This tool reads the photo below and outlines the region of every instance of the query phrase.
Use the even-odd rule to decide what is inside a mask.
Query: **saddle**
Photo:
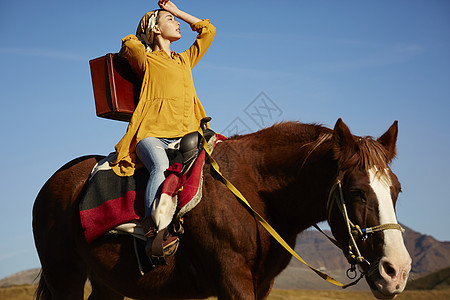
[[[81,223],[86,241],[90,243],[104,234],[117,232],[131,234],[144,243],[139,251],[145,254],[146,239],[143,235],[149,231],[142,228],[142,222],[145,217],[144,206],[144,196],[149,176],[148,170],[143,166],[135,170],[134,176],[118,176],[112,169],[110,164],[115,158],[116,153],[111,153],[94,166],[81,198],[79,206]],[[166,228],[161,231],[167,234],[161,236],[161,242],[156,243],[164,246],[174,240],[170,237],[176,236],[175,240],[183,233],[182,226],[173,223],[181,221],[184,215],[191,210],[201,201],[203,170],[206,155],[202,144],[203,138],[199,132],[193,132],[188,134],[171,147],[167,152],[171,165],[166,172],[166,178],[160,195],[158,209],[159,214],[157,220],[158,228]],[[205,118],[201,122],[204,137],[209,140],[208,146],[212,148],[219,142],[227,138],[207,128],[206,124],[211,118]],[[179,241],[172,243],[175,251]],[[160,247],[159,254],[168,255],[167,251],[162,252]]]
[[[181,168],[181,172],[183,175],[187,173],[192,166],[196,160],[199,154],[203,148],[202,137],[199,132],[195,131],[187,134],[177,141],[169,144],[168,148],[166,152],[169,159],[169,165],[172,166],[178,163],[182,166]],[[208,142],[216,133],[212,130],[207,128],[207,124],[211,119],[211,117],[206,117],[201,120],[200,128],[201,128],[203,132],[203,136]]]

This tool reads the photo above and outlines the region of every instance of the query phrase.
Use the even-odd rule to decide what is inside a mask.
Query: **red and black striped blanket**
[[[133,176],[123,177],[116,175],[108,165],[113,154],[101,161],[94,167],[79,206],[81,223],[87,242],[91,242],[115,227],[122,224],[136,220],[140,221],[144,216],[144,196],[149,174],[145,167],[137,169]],[[170,199],[176,207],[176,218],[180,218],[199,203],[201,199],[203,168],[205,160],[205,151],[203,150],[188,173],[184,175],[180,173],[182,165],[176,164],[172,165],[166,172],[166,179],[163,185],[161,198]],[[225,139],[226,138],[219,135],[213,143],[214,147],[217,141]]]

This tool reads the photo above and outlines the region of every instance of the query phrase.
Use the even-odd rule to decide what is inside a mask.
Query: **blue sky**
[[[321,123],[331,127],[341,117],[356,135],[380,136],[395,120],[399,120],[398,159],[391,165],[404,187],[397,207],[399,221],[419,232],[431,235],[442,241],[450,241],[449,225],[450,137],[449,101],[450,94],[450,2],[445,0],[311,1],[252,1],[175,1],[179,7],[201,18],[210,18],[217,29],[216,38],[208,53],[194,69],[194,78],[197,92],[208,114],[214,118],[211,126],[217,131],[229,135],[233,129],[245,133],[284,120]],[[18,271],[39,266],[31,230],[31,212],[33,201],[44,182],[61,166],[72,159],[87,154],[108,154],[126,130],[126,123],[96,118],[88,60],[119,50],[122,37],[134,32],[141,15],[156,7],[156,1],[19,1],[3,1],[0,5],[0,101],[2,109],[0,154],[2,158],[0,228],[0,278]],[[196,38],[187,25],[182,24],[183,39],[173,44],[173,50],[181,52]],[[265,110],[264,124],[251,113],[260,106],[262,100],[276,108],[270,116]]]

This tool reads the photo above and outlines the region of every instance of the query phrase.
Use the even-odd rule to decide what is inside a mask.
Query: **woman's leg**
[[[177,139],[168,139],[151,137],[147,137],[138,143],[136,149],[136,154],[148,170],[150,174],[145,193],[145,216],[151,216],[152,204],[161,191],[162,185],[165,179],[164,172],[169,166],[169,161],[165,150],[168,148],[168,144],[169,144]]]
[[[177,250],[179,238],[175,236],[164,237],[165,231],[158,231],[163,228],[153,228],[151,224],[153,203],[159,195],[161,191],[162,185],[165,179],[164,172],[169,166],[169,161],[165,150],[168,148],[169,144],[177,139],[166,139],[149,137],[140,141],[136,148],[136,154],[148,170],[150,174],[145,193],[145,210],[146,220],[144,219],[142,225],[147,236],[146,252],[154,264],[165,264],[164,256],[172,254]]]

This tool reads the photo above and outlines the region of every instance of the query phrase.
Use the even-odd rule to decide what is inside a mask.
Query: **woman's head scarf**
[[[160,11],[161,10],[155,10],[147,13],[142,17],[137,28],[136,32],[136,36],[139,40],[145,44],[148,50],[152,51],[153,45],[153,41],[154,35],[153,30],[157,22],[158,15]]]

